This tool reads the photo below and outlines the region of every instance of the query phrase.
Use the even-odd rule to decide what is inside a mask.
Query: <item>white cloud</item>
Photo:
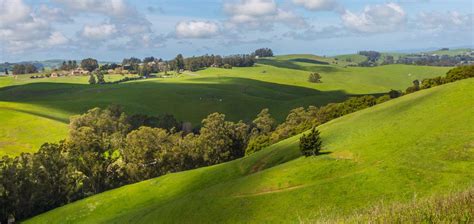
[[[264,16],[275,13],[277,9],[277,6],[274,0],[241,0],[240,2],[232,4],[228,3],[224,5],[224,9],[231,14],[238,17],[241,16],[246,16],[253,17]]]
[[[40,12],[45,12],[45,10],[49,10],[49,12],[60,12],[49,8],[39,8],[38,13],[33,12],[31,7],[22,0],[0,0],[0,38],[6,50],[15,53],[20,53],[26,51],[26,50],[48,48],[67,43],[67,38],[62,34],[55,31],[51,25],[52,18],[39,17]]]
[[[293,3],[300,5],[309,10],[318,11],[328,11],[336,9],[336,8],[338,5],[336,1],[337,0],[293,0]]]
[[[0,28],[2,28],[14,26],[19,23],[31,21],[32,20],[31,13],[31,8],[27,5],[21,0],[0,0]]]
[[[51,46],[63,45],[68,43],[69,41],[69,39],[60,32],[56,31],[52,33],[48,39],[47,43]]]
[[[63,9],[59,8],[52,8],[45,5],[41,5],[37,10],[37,16],[44,20],[46,20],[52,22],[65,23],[69,23],[73,22],[72,18]]]
[[[127,4],[126,0],[53,0],[56,2],[62,4],[68,8],[72,10],[89,13],[98,13],[113,17],[121,17],[123,18],[129,16],[134,16],[138,13],[135,8]]]
[[[284,34],[285,37],[289,37],[294,39],[303,40],[309,40],[328,39],[335,38],[346,37],[350,35],[347,31],[347,30],[342,27],[338,26],[328,26],[319,28],[312,26],[311,27],[307,29],[302,32],[293,32],[295,31],[288,32]]]
[[[213,37],[219,35],[220,31],[220,29],[217,23],[206,21],[182,21],[184,22],[179,22],[176,26],[176,36],[179,38],[204,38]]]
[[[112,39],[117,32],[117,27],[113,24],[102,24],[98,25],[86,25],[81,32],[81,36],[89,40],[103,40]]]
[[[79,38],[84,38],[88,43],[82,47],[103,47],[104,45],[100,45],[91,41],[99,40],[108,42],[109,48],[118,49],[121,45],[123,49],[129,49],[141,47],[157,46],[161,46],[163,43],[149,43],[152,41],[157,41],[163,39],[154,34],[152,28],[152,24],[144,15],[139,13],[134,5],[128,3],[132,1],[120,0],[52,0],[68,9],[71,14],[82,14],[96,16],[98,15],[106,17],[106,23],[99,25],[86,25],[80,32]],[[82,43],[79,39],[76,44],[81,45]]]
[[[353,31],[364,33],[376,33],[391,32],[399,30],[405,26],[407,18],[405,12],[401,6],[395,3],[386,3],[388,4],[372,5],[366,6],[362,13],[354,13],[347,10],[340,16],[342,20],[344,25],[349,29]]]
[[[246,29],[252,28],[257,29],[268,29],[272,27],[274,23],[280,23],[289,25],[292,27],[300,27],[305,25],[304,19],[289,11],[283,9],[279,7],[274,0],[241,0],[231,3],[226,3],[224,6],[224,10],[229,16],[228,25],[232,28],[240,27],[240,25],[246,25]]]
[[[434,12],[422,12],[418,14],[415,21],[417,29],[418,28],[426,30],[440,31],[447,30],[464,30],[473,32],[473,28],[474,14],[463,14],[456,11],[440,12],[432,11]]]

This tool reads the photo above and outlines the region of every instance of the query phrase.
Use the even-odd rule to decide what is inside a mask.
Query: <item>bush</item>
[[[300,150],[304,156],[308,157],[318,155],[320,150],[321,150],[322,145],[322,141],[320,137],[320,132],[315,128],[314,127],[308,135],[304,134],[303,135],[300,139]]]
[[[225,69],[232,69],[232,66],[229,64],[224,64],[223,67]]]
[[[393,90],[393,88],[390,92],[389,90],[388,96],[389,95],[391,99],[397,98],[403,95],[401,91],[397,90]]]
[[[321,78],[322,78],[320,74],[318,73],[311,73],[309,76],[308,81],[314,83],[321,83]]]

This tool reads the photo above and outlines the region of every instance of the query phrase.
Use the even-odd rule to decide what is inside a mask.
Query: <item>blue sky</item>
[[[139,57],[152,56],[170,59],[180,52],[187,56],[206,54],[225,54],[248,53],[260,47],[271,47],[277,54],[298,53],[309,53],[321,55],[330,55],[355,52],[362,50],[395,51],[402,50],[465,46],[474,46],[474,6],[472,0],[401,0],[393,1],[369,0],[168,0],[0,0],[0,61],[14,61],[57,59],[79,59],[91,57],[109,61],[120,61],[125,57]]]

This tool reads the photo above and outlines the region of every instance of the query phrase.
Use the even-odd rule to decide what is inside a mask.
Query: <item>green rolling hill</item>
[[[474,87],[474,79],[468,79],[411,94],[334,120],[319,127],[324,142],[322,155],[308,158],[300,157],[298,148],[299,136],[282,141],[248,157],[219,165],[173,174],[112,190],[62,207],[30,219],[26,223],[220,223],[313,222],[350,215],[379,203],[389,204],[410,202],[415,198],[422,198],[464,190],[474,185]]]
[[[404,89],[412,84],[412,80],[444,75],[451,68],[439,67],[393,65],[370,68],[346,67],[332,63],[333,59],[310,55],[289,55],[274,57],[273,62],[293,64],[307,69],[288,68],[284,66],[259,64],[253,67],[226,69],[211,68],[192,73],[188,72],[174,78],[142,80],[115,85],[97,86],[88,85],[88,77],[66,77],[42,79],[29,79],[30,75],[23,75],[16,77],[0,77],[0,112],[2,124],[0,128],[0,155],[17,155],[21,152],[35,152],[43,142],[55,142],[65,137],[69,116],[82,113],[93,107],[105,107],[112,104],[121,104],[129,114],[142,113],[155,115],[167,113],[172,114],[180,120],[188,121],[197,126],[203,118],[214,112],[222,112],[231,120],[252,120],[261,109],[268,108],[278,121],[283,121],[289,110],[302,106],[314,105],[319,106],[342,101],[353,95],[376,94],[386,93],[392,89]],[[315,84],[307,81],[310,71],[320,71],[323,83]],[[106,75],[106,81],[121,79],[120,75]]]

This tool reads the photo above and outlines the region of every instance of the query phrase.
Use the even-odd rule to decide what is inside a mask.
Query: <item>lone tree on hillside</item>
[[[321,79],[322,78],[320,74],[315,72],[316,73],[311,73],[309,76],[308,81],[314,83],[320,83],[322,82]]]
[[[308,157],[318,155],[321,149],[322,145],[322,141],[320,137],[320,133],[316,128],[312,128],[311,132],[308,135],[304,134],[303,135],[300,139],[300,150],[304,156]]]
[[[99,67],[98,61],[96,59],[88,58],[81,61],[81,66],[83,69],[88,71],[91,72],[93,71]]]
[[[97,83],[94,75],[92,74],[90,74],[89,83],[89,84],[93,85]]]

